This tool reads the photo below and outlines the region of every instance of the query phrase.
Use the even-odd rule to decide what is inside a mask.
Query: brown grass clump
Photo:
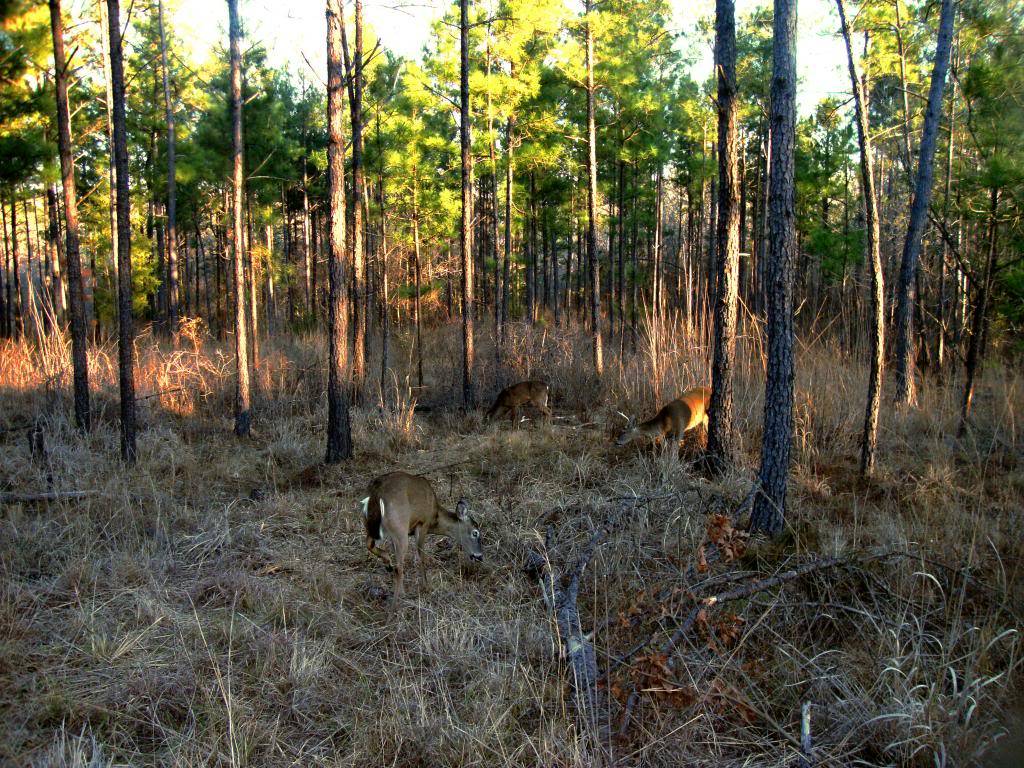
[[[548,526],[562,556],[577,550],[620,497],[638,497],[628,519],[596,554],[581,584],[580,610],[597,648],[607,709],[598,718],[617,730],[629,690],[639,692],[629,728],[610,745],[618,765],[794,765],[802,704],[811,703],[814,759],[820,765],[978,765],[1014,727],[1012,712],[1020,694],[1021,536],[1021,382],[1017,372],[994,365],[986,373],[969,438],[955,441],[957,384],[922,386],[920,409],[882,414],[879,473],[866,482],[857,477],[855,459],[866,377],[863,365],[827,348],[804,349],[800,358],[789,529],[781,542],[749,541],[730,521],[751,486],[759,447],[762,375],[757,338],[741,343],[737,395],[745,464],[713,481],[695,470],[700,446],[615,448],[609,439],[627,415],[648,415],[676,392],[707,380],[707,348],[680,326],[653,331],[649,321],[635,354],[614,340],[604,381],[589,375],[587,337],[515,325],[499,370],[487,345],[479,352],[482,400],[523,377],[550,381],[556,418],[549,423],[532,415],[516,430],[457,408],[458,332],[446,326],[427,333],[425,391],[410,387],[403,339],[391,379],[371,382],[353,417],[356,458],[342,467],[322,467],[326,372],[322,337],[262,341],[254,438],[240,442],[231,436],[232,354],[191,328],[177,350],[145,334],[138,339],[139,464],[127,469],[117,460],[116,353],[108,344],[89,351],[98,426],[83,438],[70,425],[66,342],[0,346],[0,387],[5,405],[0,491],[84,490],[92,495],[41,505],[9,504],[0,509],[0,763],[39,766],[208,765],[584,766],[595,763],[594,743],[576,724],[552,615],[522,567],[527,548],[541,549]],[[485,564],[468,564],[447,540],[430,543],[429,589],[421,595],[412,580],[401,620],[388,620],[389,575],[366,553],[357,502],[371,477],[397,467],[430,475],[444,504],[467,496],[484,529]],[[768,577],[799,563],[834,555],[847,563],[722,606],[707,608],[669,658],[659,652],[695,599]],[[32,458],[22,425],[43,424],[47,456]],[[896,552],[861,565],[859,553]],[[706,558],[711,543],[727,556]]]

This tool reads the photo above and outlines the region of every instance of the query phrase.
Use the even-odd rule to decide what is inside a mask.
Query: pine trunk
[[[343,77],[341,55],[341,30],[344,22],[341,0],[326,0],[327,38],[328,101],[327,110],[328,134],[328,225],[329,237],[328,260],[328,324],[329,346],[328,369],[328,413],[326,463],[333,464],[352,457],[352,441],[349,414],[349,397],[347,377],[348,323],[346,261],[348,257],[346,246],[345,163],[345,143],[343,129]]]
[[[472,149],[470,127],[469,48],[469,0],[460,0],[460,121],[462,209],[461,214],[462,305],[463,365],[463,401],[466,408],[475,407],[475,397],[473,371],[474,361],[474,297],[472,242]]]
[[[866,93],[861,80],[857,74],[853,56],[851,34],[846,18],[843,0],[836,0],[847,55],[849,74],[854,97],[859,147],[862,191],[864,200],[867,237],[867,254],[871,272],[871,324],[869,330],[871,355],[868,394],[861,443],[861,457],[860,470],[862,475],[869,475],[874,469],[884,360],[884,284],[880,248],[880,234],[874,177],[872,147],[869,129]]]
[[[64,199],[66,252],[70,293],[72,356],[75,419],[79,430],[88,431],[91,425],[87,354],[87,318],[85,313],[80,254],[78,210],[70,120],[61,0],[49,0],[54,57],[59,155]]]
[[[176,146],[175,117],[172,99],[168,61],[166,34],[162,1],[158,0],[158,17],[161,51],[162,73],[167,139],[167,203],[166,216],[167,288],[167,312],[168,330],[173,337],[177,338],[179,317],[177,233],[176,218],[177,205],[176,184]]]
[[[915,402],[913,316],[916,278],[924,228],[927,219],[933,179],[933,162],[942,107],[943,94],[953,33],[955,9],[953,0],[942,0],[938,38],[919,154],[917,175],[910,218],[904,244],[897,289],[897,303],[895,323],[895,400],[897,404],[910,404]]]
[[[588,260],[591,272],[590,299],[593,361],[595,374],[600,377],[603,373],[603,358],[600,316],[600,288],[599,265],[597,250],[597,205],[598,201],[595,108],[594,64],[595,54],[595,47],[593,25],[590,15],[592,11],[592,0],[586,0],[585,11],[587,15],[585,32],[587,125],[588,222],[587,235]]]
[[[736,112],[736,61],[735,8],[733,0],[718,0],[716,6],[716,43],[715,50],[718,96],[718,154],[719,164],[717,239],[717,287],[714,312],[714,348],[712,374],[712,389],[709,417],[707,453],[711,466],[720,471],[734,461],[736,450],[734,424],[733,385],[738,295],[739,243],[740,210],[739,205]]]
[[[134,463],[137,457],[136,440],[134,370],[134,333],[132,309],[132,288],[130,191],[129,187],[124,74],[119,6],[119,0],[107,0],[108,27],[113,108],[114,161],[116,177],[116,203],[118,247],[117,251],[118,265],[119,380],[121,429],[121,456],[127,463]]]
[[[242,123],[243,119],[241,57],[240,43],[241,31],[238,13],[237,0],[228,0],[230,52],[230,74],[233,164],[232,179],[231,219],[233,259],[234,317],[236,364],[235,434],[240,437],[249,436],[252,416],[250,384],[248,324],[246,303],[244,237],[242,220],[244,192],[243,142]]]
[[[770,118],[771,126],[771,165],[768,208],[768,254],[765,286],[767,317],[767,361],[763,436],[758,493],[755,497],[750,523],[752,529],[763,531],[772,536],[778,535],[784,526],[793,424],[793,388],[794,370],[793,347],[793,266],[796,253],[795,168],[796,80],[796,33],[797,11],[796,0],[775,0]]]

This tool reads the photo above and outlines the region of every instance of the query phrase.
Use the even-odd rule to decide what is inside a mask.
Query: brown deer
[[[469,513],[467,501],[460,499],[453,514],[439,503],[429,479],[399,471],[379,476],[370,483],[367,496],[361,500],[369,552],[387,562],[386,556],[380,551],[385,541],[390,539],[393,551],[394,600],[396,607],[403,592],[404,563],[407,554],[410,537],[415,534],[422,586],[427,585],[423,545],[428,534],[442,535],[455,539],[473,561],[483,561],[479,526]]]
[[[687,391],[678,398],[665,405],[653,418],[637,425],[632,424],[618,436],[616,442],[617,446],[623,446],[634,440],[647,436],[657,440],[670,437],[680,441],[686,432],[700,425],[707,427],[708,420],[707,411],[711,394],[710,387],[697,387]]]
[[[493,405],[487,414],[487,419],[494,419],[509,413],[512,422],[514,423],[518,408],[527,404],[531,404],[548,418],[552,417],[552,410],[548,407],[549,393],[549,388],[546,382],[538,381],[523,381],[506,388],[498,395]]]

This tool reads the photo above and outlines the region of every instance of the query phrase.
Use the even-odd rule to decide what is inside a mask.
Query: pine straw
[[[643,638],[652,644],[608,679],[609,722],[621,716],[620,690],[637,681],[642,689],[630,730],[610,748],[618,765],[790,765],[795,762],[801,704],[811,701],[814,758],[819,765],[976,765],[1014,724],[1012,706],[1020,695],[1020,614],[1021,386],[1015,372],[988,370],[969,441],[955,444],[956,390],[924,386],[919,411],[883,414],[879,476],[865,483],[856,478],[854,458],[866,377],[862,367],[825,348],[803,352],[799,368],[795,465],[789,530],[779,543],[755,542],[739,561],[714,564],[697,581],[722,584],[764,578],[809,560],[888,548],[908,556],[821,573],[712,610],[679,646],[669,679],[648,651],[662,646],[700,588],[687,578],[712,515],[732,512],[750,490],[760,433],[760,363],[755,344],[742,344],[738,398],[746,463],[732,474],[710,482],[693,469],[700,441],[688,440],[680,452],[609,445],[622,417],[651,412],[657,390],[666,393],[707,380],[703,352],[674,328],[652,383],[642,353],[619,367],[614,351],[603,383],[587,375],[587,337],[514,327],[515,344],[499,370],[488,348],[479,351],[484,395],[526,375],[550,380],[559,418],[548,424],[533,415],[516,431],[451,407],[458,372],[458,329],[437,328],[428,335],[427,390],[416,396],[434,410],[417,414],[405,375],[409,349],[400,346],[400,370],[386,389],[386,408],[372,396],[352,413],[357,457],[343,468],[323,468],[323,338],[264,343],[254,438],[240,443],[230,435],[232,357],[196,332],[177,351],[140,337],[138,391],[142,396],[138,466],[128,471],[117,462],[115,353],[106,346],[90,353],[98,427],[83,439],[69,426],[68,376],[55,351],[8,344],[0,350],[0,385],[9,418],[45,423],[48,460],[32,462],[23,432],[1,433],[0,491],[89,490],[95,495],[37,506],[7,505],[0,520],[0,762],[43,765],[593,765],[593,740],[577,731],[551,616],[521,565],[550,524],[568,552],[582,544],[619,496],[644,497],[629,522],[598,551],[581,584],[580,613],[593,624],[601,669]],[[428,592],[411,587],[401,621],[388,620],[389,575],[366,554],[356,502],[372,476],[399,467],[431,475],[445,504],[466,495],[483,524],[486,563],[470,565],[444,539],[431,542]]]

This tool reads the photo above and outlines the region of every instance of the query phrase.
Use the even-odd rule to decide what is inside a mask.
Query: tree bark
[[[943,94],[953,33],[955,8],[952,0],[942,0],[937,45],[919,154],[917,175],[909,224],[904,243],[897,292],[897,305],[895,323],[895,402],[900,405],[912,404],[916,399],[914,381],[914,365],[913,312],[915,301],[915,281],[924,228],[927,218],[933,182],[933,163],[942,105]]]
[[[134,371],[134,333],[132,309],[132,284],[130,194],[129,188],[124,75],[119,6],[119,0],[107,0],[107,7],[113,111],[114,162],[116,177],[116,202],[118,247],[117,252],[118,265],[119,377],[121,432],[121,456],[127,463],[134,463],[137,457],[136,440]]]
[[[463,369],[463,399],[466,409],[475,406],[475,392],[473,371],[474,361],[474,298],[472,240],[472,150],[470,126],[469,51],[469,0],[460,0],[460,122],[462,211],[461,218],[462,301]]]
[[[717,286],[714,315],[714,349],[712,373],[712,390],[709,415],[707,453],[712,469],[721,470],[735,461],[736,439],[734,426],[733,385],[738,295],[739,239],[740,212],[739,207],[737,140],[735,6],[733,0],[718,0],[716,4],[716,39],[715,52],[717,79],[719,181],[718,186]]]
[[[502,271],[502,288],[497,307],[497,336],[496,343],[499,349],[503,346],[506,340],[506,331],[505,326],[508,316],[508,295],[510,291],[510,274],[511,264],[514,160],[514,117],[508,116],[506,123],[506,154],[505,187],[504,244]]]
[[[414,260],[414,274],[415,286],[414,309],[415,342],[417,354],[417,379],[419,388],[423,388],[423,357],[421,327],[421,261],[419,223],[418,190],[418,168],[413,168],[413,188],[412,197]]]
[[[176,215],[177,209],[176,186],[176,138],[175,117],[171,91],[168,61],[166,33],[162,0],[158,0],[158,17],[161,51],[162,75],[167,137],[167,213],[166,234],[167,264],[167,310],[168,330],[173,337],[177,338],[179,317],[177,236]]]
[[[962,438],[965,434],[972,404],[977,374],[983,356],[986,331],[986,315],[990,298],[997,251],[998,220],[997,216],[999,197],[999,188],[992,188],[990,194],[988,245],[985,272],[978,289],[978,296],[973,314],[971,332],[965,364],[965,383],[962,401],[960,422],[958,428],[958,437]]]
[[[868,108],[865,90],[857,73],[853,55],[851,33],[846,18],[843,0],[836,0],[847,56],[848,67],[854,99],[860,158],[861,182],[864,201],[867,236],[867,255],[871,272],[871,323],[869,330],[871,356],[868,392],[861,443],[860,471],[862,475],[869,475],[874,470],[884,359],[884,284],[880,248],[880,233],[874,175],[872,149],[868,119]]]
[[[78,211],[67,82],[67,67],[64,48],[61,0],[49,0],[55,73],[58,144],[64,200],[66,251],[70,297],[73,380],[75,417],[77,428],[87,432],[91,426],[87,354],[87,319],[85,312],[80,255]]]
[[[755,499],[750,522],[751,528],[775,536],[783,530],[793,428],[793,265],[796,252],[795,207],[796,41],[797,0],[775,0],[770,119],[771,127],[771,170],[769,184],[769,245],[764,290],[767,301],[767,361],[763,437],[759,479],[760,487]]]
[[[386,402],[387,380],[390,367],[390,321],[387,242],[386,235],[386,182],[383,152],[378,152],[378,171],[380,218],[380,239],[379,243],[380,263],[380,319],[381,341],[381,374],[380,385],[382,402]],[[379,107],[376,113],[376,139],[378,147],[382,147],[380,132],[380,112]]]
[[[240,437],[249,436],[251,424],[251,401],[248,338],[248,323],[246,302],[244,239],[242,218],[244,196],[242,75],[241,70],[242,66],[240,44],[241,33],[237,0],[227,0],[229,14],[230,73],[233,169],[232,174],[232,236],[234,291],[235,302],[234,312],[236,364],[235,434]]]
[[[595,62],[595,46],[593,26],[590,16],[594,0],[586,0],[585,8],[586,18],[585,29],[587,132],[588,216],[587,243],[588,257],[591,272],[590,299],[593,362],[595,374],[600,377],[603,373],[603,357],[600,318],[600,287],[599,264],[597,252],[597,199],[598,195],[597,180],[594,68]]]
[[[361,397],[365,381],[365,369],[368,352],[367,347],[368,341],[367,326],[369,318],[363,231],[363,124],[362,120],[363,82],[362,0],[355,0],[355,33],[354,48],[350,73],[351,89],[350,110],[352,130],[352,170],[353,184],[352,223],[354,295],[352,309],[352,320],[354,327],[354,337],[352,367],[353,393],[357,400]]]
[[[328,310],[329,355],[328,362],[328,414],[326,464],[334,464],[351,457],[353,452],[349,412],[349,397],[347,377],[348,323],[346,262],[347,258],[346,239],[345,170],[345,143],[343,129],[343,84],[341,50],[341,32],[343,21],[342,0],[326,0],[327,27],[328,153],[328,227],[329,231],[328,272],[329,297]]]

